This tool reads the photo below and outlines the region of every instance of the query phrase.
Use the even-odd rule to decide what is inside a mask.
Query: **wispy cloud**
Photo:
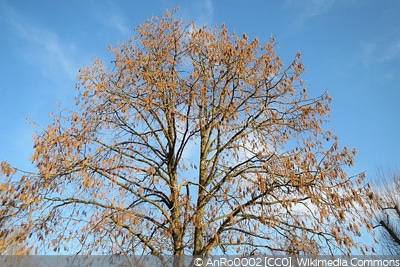
[[[306,18],[310,18],[321,15],[329,11],[333,5],[335,1],[336,0],[314,0],[307,2],[307,4],[303,16],[306,20]]]
[[[298,26],[303,26],[305,22],[306,22],[318,16],[320,16],[330,11],[333,6],[336,0],[300,0],[302,1],[295,0],[285,0],[285,5],[288,6],[295,6],[298,10],[298,16],[295,20],[295,24]]]
[[[212,0],[206,0],[204,1],[198,1],[196,5],[198,7],[197,12],[198,12],[197,17],[197,21],[199,25],[207,24],[211,24],[213,21],[213,16],[214,10]]]
[[[398,38],[392,39],[388,37],[386,38],[381,38],[373,40],[366,42],[361,45],[361,59],[364,65],[364,66],[368,66],[372,64],[395,61],[400,59],[400,39]]]
[[[21,54],[28,60],[34,61],[36,65],[40,68],[42,72],[46,74],[53,73],[60,70],[67,74],[69,78],[74,78],[77,72],[78,67],[72,55],[76,53],[76,48],[73,43],[71,43],[65,40],[61,40],[59,36],[53,32],[30,21],[24,16],[16,11],[12,6],[2,5],[3,12],[2,21],[18,38],[22,39],[21,46]]]
[[[125,36],[128,36],[132,34],[132,32],[128,26],[127,27],[126,19],[119,13],[113,13],[112,15],[111,13],[110,19],[109,21],[111,26],[114,28],[120,33]]]
[[[204,25],[212,25],[214,21],[213,17],[214,13],[214,9],[213,2],[212,0],[205,0],[203,1],[194,1],[189,5],[188,6],[184,4],[181,6],[180,13],[182,13],[184,18],[188,21],[194,21],[198,28]]]
[[[103,3],[103,5],[100,4],[96,6],[96,9],[94,13],[97,21],[103,26],[107,29],[112,29],[112,31],[119,35],[122,35],[123,38],[131,37],[132,33],[131,25],[129,25],[127,17],[124,15],[124,11],[119,4],[114,2],[108,1]]]
[[[387,48],[383,54],[383,59],[384,61],[399,60],[400,58],[400,39],[396,39],[390,43],[389,44]]]

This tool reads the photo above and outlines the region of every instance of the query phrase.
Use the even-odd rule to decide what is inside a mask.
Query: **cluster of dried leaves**
[[[298,53],[290,65],[285,67],[275,50],[274,38],[262,46],[258,40],[230,33],[225,26],[196,28],[193,23],[187,24],[168,11],[164,17],[151,19],[139,27],[134,38],[109,49],[116,55],[110,69],[100,60],[80,71],[77,102],[80,111],[55,115],[53,123],[35,137],[35,151],[31,159],[39,171],[35,174],[20,172],[3,161],[1,168],[3,175],[1,186],[2,207],[0,216],[23,229],[23,235],[18,237],[60,252],[71,252],[70,248],[79,247],[79,253],[168,254],[181,255],[185,254],[206,255],[213,253],[349,253],[354,248],[366,250],[353,240],[363,226],[370,228],[369,218],[374,210],[368,187],[363,186],[363,176],[348,177],[344,169],[354,164],[355,150],[340,147],[336,135],[320,128],[329,113],[330,98],[326,93],[314,99],[309,97],[300,76],[305,70]],[[5,223],[0,230],[1,240],[17,241],[9,224]],[[0,243],[2,250],[8,244]]]

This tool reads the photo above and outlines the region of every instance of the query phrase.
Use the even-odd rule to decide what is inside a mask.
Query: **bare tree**
[[[400,173],[395,171],[385,171],[381,170],[378,174],[378,183],[375,189],[379,206],[379,212],[375,219],[378,224],[374,227],[379,227],[380,231],[379,240],[381,244],[382,252],[386,254],[400,255]]]
[[[5,197],[23,205],[19,216],[25,216],[30,231],[47,246],[58,251],[78,246],[81,253],[166,254],[181,255],[185,254],[206,255],[213,253],[249,253],[256,250],[260,253],[291,252],[293,248],[311,253],[349,253],[354,248],[364,249],[352,239],[363,225],[372,228],[368,218],[372,213],[373,202],[368,198],[369,189],[363,185],[363,175],[349,177],[343,168],[354,164],[355,149],[339,146],[338,136],[321,128],[329,113],[330,98],[327,93],[315,98],[310,98],[300,77],[304,70],[299,53],[287,68],[276,54],[274,38],[261,46],[259,40],[229,33],[225,26],[210,28],[204,26],[200,28],[176,18],[174,14],[168,12],[161,18],[153,18],[139,26],[133,38],[109,49],[116,55],[110,68],[100,60],[80,71],[77,102],[80,111],[55,115],[53,123],[35,137],[35,151],[32,158],[38,169],[38,174],[25,173],[20,180],[15,175],[16,169],[3,162]],[[291,240],[291,248],[287,247],[287,240]]]

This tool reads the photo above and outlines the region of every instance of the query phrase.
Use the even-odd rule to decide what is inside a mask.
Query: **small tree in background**
[[[20,205],[15,219],[23,217],[21,224],[36,239],[57,252],[79,246],[79,253],[168,254],[181,255],[185,254],[206,255],[213,253],[294,253],[293,249],[311,254],[326,253],[350,253],[353,248],[364,249],[352,239],[364,225],[371,229],[369,218],[373,211],[368,188],[362,186],[363,176],[349,177],[343,169],[354,164],[355,149],[340,148],[337,136],[321,128],[328,115],[330,98],[327,93],[311,99],[300,77],[304,70],[299,53],[287,68],[276,54],[274,40],[261,45],[258,39],[251,40],[245,35],[230,34],[225,26],[196,28],[193,23],[186,23],[168,12],[163,18],[153,18],[137,28],[134,38],[109,49],[116,55],[110,68],[100,60],[80,71],[77,102],[80,112],[60,113],[48,127],[34,138],[35,150],[32,159],[38,170],[38,174],[22,173],[20,179],[15,175],[16,169],[3,162],[2,198]]]
[[[378,224],[374,227],[379,227],[380,230],[380,234],[378,239],[381,244],[383,254],[400,255],[400,172],[390,171],[384,172],[380,171],[378,175],[379,181],[375,189],[379,206],[379,212],[375,219]]]

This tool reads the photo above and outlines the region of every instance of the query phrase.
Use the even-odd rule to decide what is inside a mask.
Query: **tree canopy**
[[[175,17],[175,12],[167,12],[162,18],[154,17],[138,27],[133,38],[108,48],[116,56],[109,66],[99,59],[80,72],[77,85],[78,93],[76,100],[78,111],[65,111],[53,116],[53,122],[35,136],[32,160],[38,173],[23,172],[5,162],[0,166],[3,176],[1,186],[3,207],[15,207],[11,219],[27,233],[26,238],[59,252],[141,254],[208,255],[212,253],[349,253],[355,248],[365,250],[354,239],[362,227],[372,228],[369,219],[373,211],[370,190],[363,182],[364,175],[348,176],[345,169],[354,164],[355,149],[340,146],[338,137],[322,127],[329,114],[330,97],[327,93],[311,98],[300,76],[305,70],[299,52],[287,67],[277,54],[274,37],[262,45],[259,40],[229,32],[225,25],[213,27],[199,27]],[[12,231],[3,227],[0,236],[12,235]],[[0,217],[7,213],[2,208]]]

